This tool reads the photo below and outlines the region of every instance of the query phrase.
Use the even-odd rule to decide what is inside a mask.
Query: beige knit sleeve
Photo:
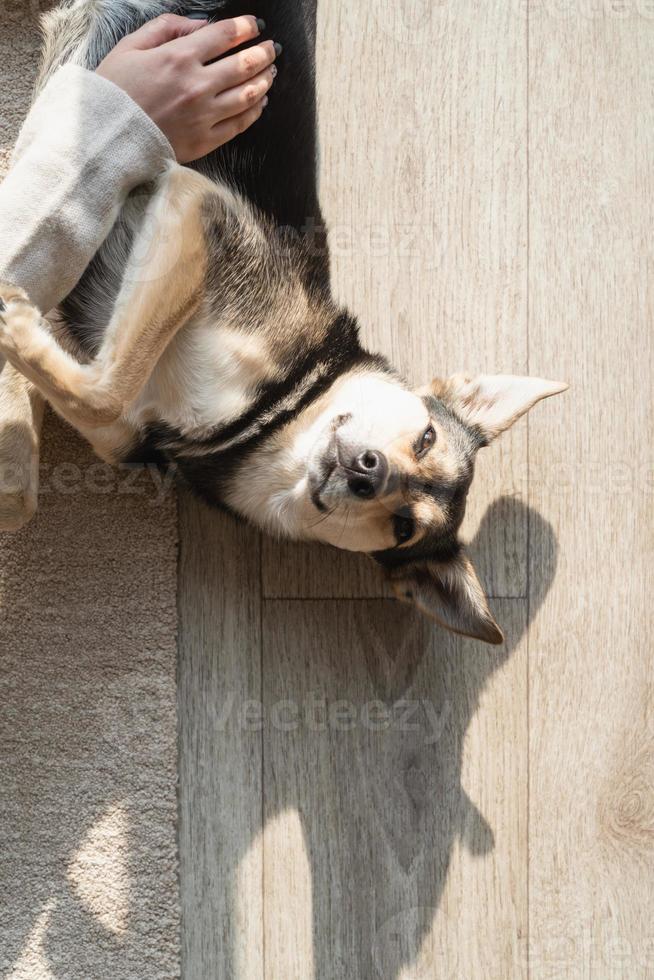
[[[0,280],[21,286],[45,314],[70,292],[111,228],[124,201],[131,189],[157,176],[174,158],[172,147],[161,131],[130,97],[111,82],[78,66],[68,65],[58,70],[36,101],[21,130],[9,174],[0,186]]]

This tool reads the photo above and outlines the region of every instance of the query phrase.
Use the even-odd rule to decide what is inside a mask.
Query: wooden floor
[[[323,0],[319,30],[323,196],[331,227],[337,292],[360,315],[367,340],[385,350],[416,381],[460,369],[528,373],[570,381],[570,393],[540,406],[481,461],[466,529],[508,642],[498,650],[448,637],[388,599],[381,579],[365,560],[271,542],[182,501],[180,603],[181,840],[184,980],[503,980],[526,977],[583,980],[654,977],[654,752],[652,358],[654,185],[654,8],[641,0],[453,2],[379,0],[360,9],[344,0]]]

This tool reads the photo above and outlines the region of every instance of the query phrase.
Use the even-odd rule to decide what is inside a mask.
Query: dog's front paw
[[[40,311],[33,305],[25,292],[18,287],[0,283],[0,352],[4,353],[6,357],[13,360],[23,355],[33,347],[44,334]]]
[[[8,305],[13,302],[21,302],[31,305],[29,298],[25,292],[19,287],[6,283],[0,282],[0,314],[2,314]]]
[[[16,314],[24,313],[34,308],[25,291],[18,287],[0,282],[0,329],[6,328]]]

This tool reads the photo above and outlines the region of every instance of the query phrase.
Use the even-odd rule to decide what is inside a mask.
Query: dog
[[[387,572],[398,598],[412,604],[450,630],[491,643],[504,640],[459,535],[477,453],[540,400],[565,390],[567,385],[538,378],[458,375],[412,390],[384,358],[361,347],[355,316],[336,305],[330,293],[329,256],[317,192],[314,60],[316,0],[258,0],[257,9],[274,37],[284,39],[284,56],[267,111],[253,128],[190,167],[172,164],[158,180],[132,194],[111,233],[71,295],[61,304],[59,328],[53,331],[22,291],[0,286],[0,351],[107,462],[173,466],[179,478],[211,506],[223,508],[276,535],[321,542],[370,555]],[[176,0],[68,0],[44,18],[45,54],[39,85],[66,60],[94,69],[119,39],[160,13],[188,13]],[[240,0],[195,0],[193,10],[216,19],[250,12]]]

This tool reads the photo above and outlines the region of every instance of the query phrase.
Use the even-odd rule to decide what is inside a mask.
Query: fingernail
[[[283,49],[282,45],[278,42],[274,42],[274,46],[275,56],[279,57],[283,50]]]
[[[200,20],[208,20],[207,16],[204,12],[200,11],[191,11],[185,15],[187,19]]]
[[[272,64],[270,71],[273,78],[278,74],[278,70],[276,66]]]
[[[269,99],[266,95],[262,101],[262,105],[264,109],[268,104],[269,100]]]
[[[263,33],[265,31],[266,27],[266,22],[261,18],[256,18],[256,23],[259,33]]]

